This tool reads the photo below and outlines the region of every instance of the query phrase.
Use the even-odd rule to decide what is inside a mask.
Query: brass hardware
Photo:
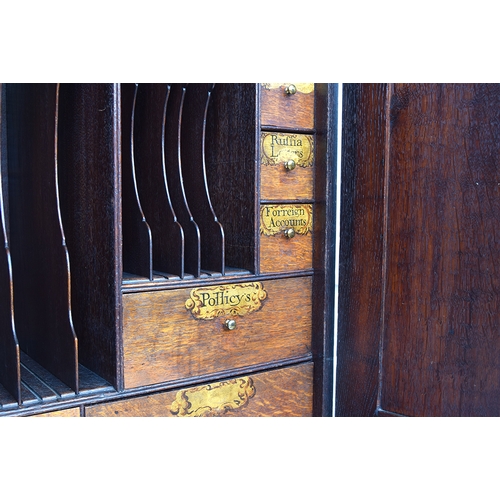
[[[295,230],[293,228],[289,228],[285,230],[284,229],[284,233],[287,238],[293,238],[295,235]]]
[[[227,319],[225,322],[225,327],[229,330],[234,330],[236,327],[236,321],[233,319]]]
[[[211,320],[216,318],[232,316],[242,316],[258,310],[262,307],[262,302],[267,298],[267,294],[261,282],[250,282],[246,283],[195,288],[191,290],[189,298],[185,302],[186,309],[190,311],[196,319]]]
[[[266,204],[261,206],[260,213],[260,233],[270,237],[279,234],[286,234],[286,230],[293,228],[293,233],[290,237],[296,235],[306,235],[312,231],[313,223],[313,211],[312,204],[288,204],[270,205]]]
[[[289,160],[285,162],[285,168],[288,172],[289,171],[293,170],[296,166],[296,164],[294,160]]]
[[[285,87],[285,93],[288,95],[292,95],[296,93],[297,91],[297,89],[295,85],[291,84]]]
[[[221,416],[229,412],[240,410],[248,404],[250,399],[254,397],[256,390],[253,381],[250,377],[242,377],[237,379],[226,381],[179,391],[170,408],[171,414],[180,417],[200,417]]]

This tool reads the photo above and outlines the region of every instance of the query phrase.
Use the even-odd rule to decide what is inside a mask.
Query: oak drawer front
[[[30,416],[35,417],[80,417],[80,408],[78,407],[76,408],[72,408],[63,410],[59,410],[32,415]]]
[[[262,204],[260,208],[260,273],[284,272],[313,269],[313,252],[312,236],[313,230],[313,204]]]
[[[89,417],[202,417],[218,416],[235,417],[275,416],[286,417],[312,416],[313,363],[306,363],[301,365],[239,377],[192,388],[172,391],[114,402],[95,405],[87,407],[85,415]]]
[[[261,84],[261,126],[272,126],[292,128],[314,129],[314,84],[310,83],[298,83],[294,84],[278,83],[272,83],[268,84]],[[289,93],[292,85],[295,87],[295,93]]]
[[[271,132],[261,132],[261,198],[271,200],[289,200],[312,199],[314,195],[313,189],[314,167],[314,136],[309,134],[298,134]]]
[[[310,276],[229,285],[124,294],[123,299],[124,318],[123,329],[124,371],[125,388],[130,388],[214,373],[234,368],[238,368],[310,354],[311,338],[312,280]],[[235,295],[241,295],[242,304],[251,296],[249,310],[232,310],[227,306]],[[225,320],[235,320],[236,326],[235,330],[229,330]],[[252,295],[252,290],[261,287],[260,298]]]

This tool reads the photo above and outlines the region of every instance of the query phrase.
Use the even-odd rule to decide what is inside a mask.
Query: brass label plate
[[[226,315],[233,316],[243,316],[251,312],[258,311],[262,306],[262,302],[267,298],[267,294],[261,282],[251,282],[249,283],[224,285],[192,289],[190,295],[185,304],[186,309],[190,311],[195,318],[207,320]]]
[[[176,398],[171,405],[170,412],[174,415],[180,417],[205,417],[222,415],[230,411],[234,411],[247,405],[249,400],[255,395],[256,391],[251,378],[249,376],[236,379],[217,383],[180,391],[177,393]]]
[[[260,209],[260,233],[269,236],[273,236],[291,228],[299,235],[305,235],[312,231],[313,221],[313,213],[312,204],[280,204],[278,205],[262,205]]]
[[[314,91],[314,83],[293,83],[299,93],[308,94]],[[261,86],[266,90],[274,90],[278,89],[282,87],[286,87],[290,83],[262,83]]]
[[[266,166],[270,166],[281,165],[290,160],[295,161],[296,165],[305,168],[313,166],[314,160],[314,139],[312,135],[268,132],[261,133],[261,165]]]

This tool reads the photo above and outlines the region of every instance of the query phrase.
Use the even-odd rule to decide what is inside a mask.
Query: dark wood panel
[[[71,291],[73,320],[78,333],[80,362],[118,388],[120,381],[121,360],[119,345],[120,319],[121,253],[120,214],[121,210],[119,145],[120,139],[119,100],[119,86],[111,84],[62,84],[60,88],[59,137],[59,171],[61,212],[71,264],[72,276]]]
[[[381,408],[385,410],[412,416],[500,416],[500,341],[498,335],[500,324],[500,270],[498,266],[500,251],[500,85],[395,84],[391,101],[390,176],[388,205],[387,284]]]
[[[0,164],[1,168],[0,175],[0,235],[2,236],[3,246],[0,256],[0,382],[18,402],[21,402],[20,369],[20,352],[15,328],[11,254],[8,232],[8,204],[4,199],[8,191],[7,160],[5,96],[5,86],[0,83]]]
[[[349,84],[343,86],[342,174],[341,217],[340,271],[338,321],[336,412],[337,416],[373,416],[377,407],[379,360],[379,348],[381,325],[384,200],[384,157],[386,120],[385,115],[387,88],[385,84],[362,85]]]
[[[57,152],[58,84],[8,84],[7,89],[7,109],[10,236],[14,284],[14,306],[17,333],[21,349],[73,389],[78,392],[78,369],[77,340],[73,326],[70,305],[70,263],[60,216]]]

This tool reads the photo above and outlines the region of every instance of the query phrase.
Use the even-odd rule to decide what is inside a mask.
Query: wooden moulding
[[[265,299],[261,296],[257,307],[240,315],[223,307],[215,312],[216,317],[205,319],[196,316],[190,300],[194,291],[212,293],[204,296],[206,304],[216,302],[220,305],[231,292],[230,286],[183,289],[125,294],[123,298],[124,320],[123,332],[125,389],[193,377],[270,362],[309,355],[311,351],[311,341],[312,277],[303,277],[260,281],[265,293]],[[225,325],[226,319],[235,319],[237,328],[229,331]],[[241,290],[242,300],[244,295],[249,290]]]
[[[314,125],[314,84],[295,84],[297,91],[294,95],[289,95],[284,91],[289,84],[279,83],[263,83],[261,86],[261,127],[273,126],[271,127],[289,128],[313,129]]]
[[[267,416],[288,417],[303,417],[312,416],[313,363],[305,363],[300,365],[258,373],[187,389],[170,391],[157,394],[90,406],[85,409],[85,416],[90,417],[184,417],[201,416],[248,417]]]

